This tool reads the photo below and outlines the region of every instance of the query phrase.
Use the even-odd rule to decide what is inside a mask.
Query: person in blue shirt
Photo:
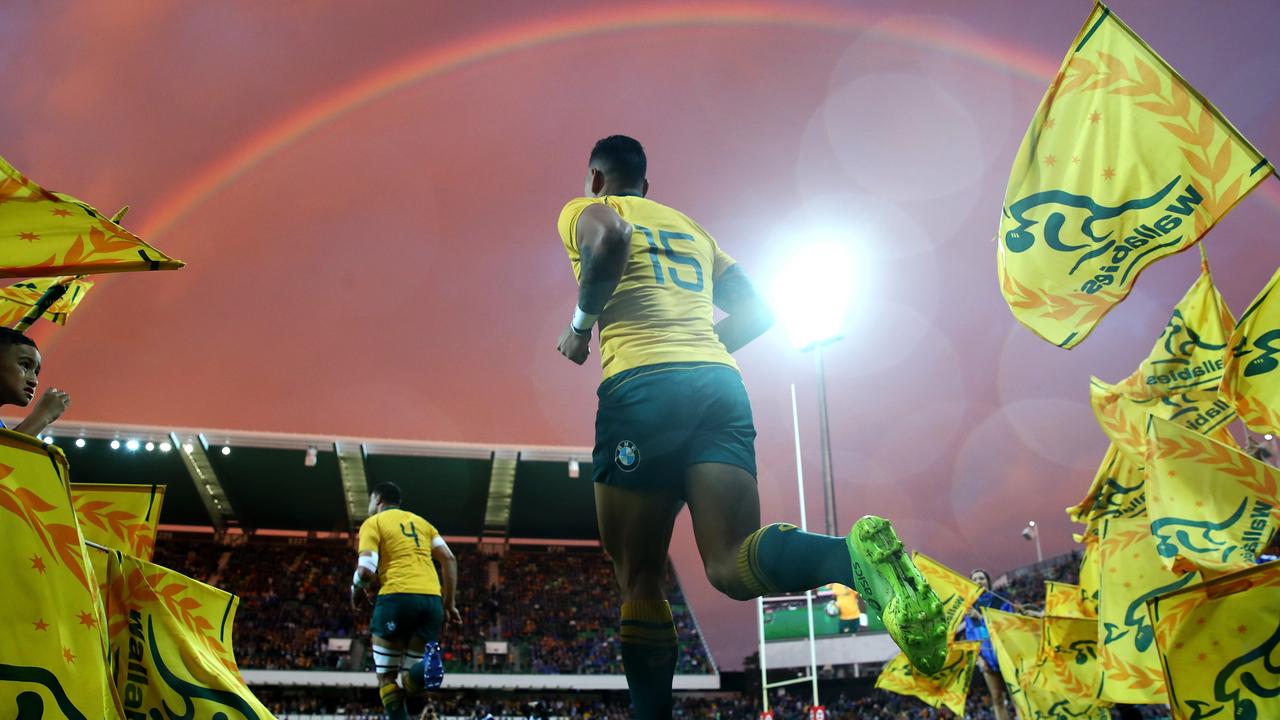
[[[971,572],[971,580],[985,590],[967,614],[961,631],[965,640],[974,640],[982,642],[977,665],[983,675],[992,699],[993,711],[997,720],[1009,720],[1005,699],[1007,694],[1004,681],[999,671],[998,661],[981,613],[982,608],[992,608],[1006,612],[1013,612],[1014,608],[1009,602],[991,592],[991,579],[988,572],[982,569],[976,569]]]

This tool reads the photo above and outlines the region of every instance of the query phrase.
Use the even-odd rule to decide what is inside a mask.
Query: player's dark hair
[[[0,346],[15,345],[27,345],[33,347],[37,347],[36,343],[30,338],[18,331],[7,327],[0,327]]]
[[[630,137],[622,135],[611,135],[600,140],[594,145],[588,164],[596,164],[618,185],[629,187],[638,187],[644,182],[647,170],[647,161],[644,149],[638,141]]]
[[[383,482],[376,486],[372,492],[380,497],[383,502],[390,505],[399,505],[402,497],[400,488],[396,484],[389,482]]]

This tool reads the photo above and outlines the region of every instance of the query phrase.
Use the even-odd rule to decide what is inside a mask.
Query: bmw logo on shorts
[[[393,621],[389,621],[385,623],[386,631],[390,633],[394,632],[396,628],[396,623]]]
[[[639,452],[635,444],[627,439],[618,444],[615,454],[615,462],[620,469],[625,472],[629,472],[633,470],[637,467],[640,460]]]

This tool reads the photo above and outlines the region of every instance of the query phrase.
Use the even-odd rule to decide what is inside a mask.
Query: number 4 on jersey
[[[399,525],[402,535],[412,538],[415,544],[415,547],[420,547],[420,544],[414,523],[411,521],[408,533],[405,529],[403,522]]]

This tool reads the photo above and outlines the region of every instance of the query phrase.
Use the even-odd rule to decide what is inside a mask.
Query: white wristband
[[[571,322],[571,326],[574,331],[579,334],[588,334],[594,325],[598,317],[598,314],[590,314],[585,312],[579,307],[575,307],[575,311]]]

